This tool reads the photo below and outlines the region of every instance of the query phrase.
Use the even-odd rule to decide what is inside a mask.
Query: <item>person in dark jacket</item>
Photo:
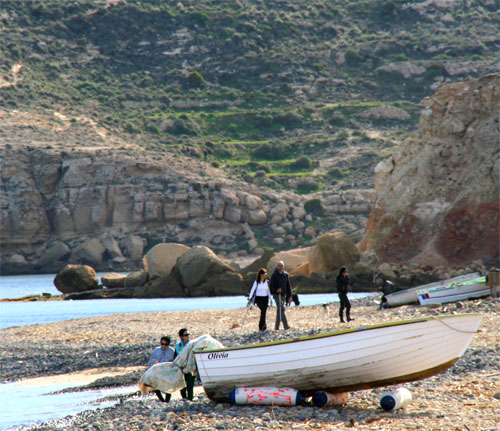
[[[194,391],[194,387],[196,376],[189,372],[184,374],[186,386],[180,392],[183,399],[193,400]],[[179,336],[180,340],[175,346],[175,358],[179,355],[185,346],[190,343],[189,337],[190,335],[186,327],[179,330]]]
[[[339,315],[341,323],[345,323],[343,316],[344,308],[346,311],[346,317],[348,322],[354,319],[350,315],[351,305],[347,296],[348,292],[348,287],[351,282],[349,277],[347,268],[343,267],[342,266],[336,279],[336,285],[338,292],[340,303]]]
[[[270,284],[270,290],[276,304],[277,311],[275,325],[275,330],[279,330],[280,321],[282,322],[285,330],[289,329],[284,307],[285,299],[288,304],[292,301],[292,293],[290,281],[288,273],[284,270],[285,266],[283,261],[279,261],[271,277]]]

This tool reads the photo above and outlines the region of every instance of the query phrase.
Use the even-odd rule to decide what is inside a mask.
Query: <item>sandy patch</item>
[[[24,386],[41,386],[55,384],[67,383],[71,385],[87,385],[99,379],[107,377],[113,377],[133,372],[137,370],[145,370],[146,368],[142,366],[137,366],[133,367],[123,367],[101,368],[88,369],[78,372],[58,375],[46,376],[23,380],[16,383],[17,385]]]

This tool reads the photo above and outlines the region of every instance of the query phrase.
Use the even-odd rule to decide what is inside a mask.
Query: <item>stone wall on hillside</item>
[[[65,152],[53,146],[28,145],[16,146],[8,144],[2,148],[2,160],[0,198],[2,250],[1,257],[2,273],[58,272],[66,263],[88,264],[99,270],[104,270],[137,267],[148,247],[158,242],[177,242],[192,245],[205,245],[219,251],[230,253],[260,253],[254,229],[267,226],[268,240],[279,247],[283,242],[299,245],[305,237],[309,240],[321,232],[308,231],[305,223],[313,217],[304,210],[304,197],[288,192],[278,192],[230,180],[204,162],[196,160],[182,164],[172,158],[155,160],[155,156],[141,157],[137,149],[127,151],[115,149],[97,150],[92,146],[83,146]],[[371,203],[365,195],[346,191],[341,195],[331,197],[332,211],[363,214],[365,220]]]
[[[382,261],[403,262],[415,262],[434,265],[467,263],[477,259],[493,263],[499,258],[499,219],[500,147],[499,142],[500,74],[492,74],[480,78],[443,86],[431,97],[424,99],[418,131],[407,140],[392,157],[376,165],[376,200],[368,221],[366,234],[359,245],[361,251],[374,250]]]

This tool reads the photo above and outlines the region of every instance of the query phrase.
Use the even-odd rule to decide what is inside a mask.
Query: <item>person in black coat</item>
[[[289,274],[284,270],[285,266],[283,261],[279,261],[276,268],[271,277],[270,284],[270,290],[276,304],[277,310],[275,325],[275,330],[279,330],[280,322],[283,322],[284,329],[288,331],[289,327],[287,320],[284,307],[285,299],[288,304],[292,301],[292,293]]]
[[[351,305],[347,296],[349,283],[351,285],[351,281],[349,277],[347,268],[343,267],[342,266],[336,279],[336,284],[338,292],[340,303],[339,315],[341,323],[345,323],[343,316],[344,308],[346,311],[346,317],[348,322],[354,319],[350,315]]]

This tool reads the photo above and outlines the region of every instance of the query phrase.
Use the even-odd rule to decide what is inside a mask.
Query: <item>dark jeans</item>
[[[281,294],[273,294],[273,297],[276,304],[277,311],[275,325],[275,330],[279,330],[280,321],[281,322],[283,322],[284,329],[289,329],[289,328],[285,312],[284,301],[285,303],[285,295]]]
[[[346,315],[349,320],[350,318],[350,313],[351,305],[348,298],[346,293],[339,293],[340,304],[339,315],[342,319],[343,317],[344,308],[346,311]]]
[[[193,393],[196,376],[192,375],[192,373],[185,373],[184,376],[186,384],[186,387],[181,390],[181,394],[182,398],[187,399],[192,401],[193,399]]]
[[[256,296],[255,298],[255,302],[261,312],[259,323],[259,330],[262,331],[266,329],[267,329],[266,320],[266,313],[268,305],[268,296]]]

